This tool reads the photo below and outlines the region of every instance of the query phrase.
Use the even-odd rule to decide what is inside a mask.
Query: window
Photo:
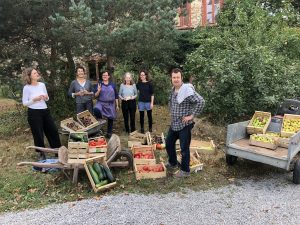
[[[216,24],[217,21],[216,17],[217,15],[224,3],[224,0],[202,0],[202,26]]]
[[[180,18],[179,19],[179,26],[182,27],[191,27],[191,3],[187,2],[183,8],[181,7],[179,10],[179,14]]]

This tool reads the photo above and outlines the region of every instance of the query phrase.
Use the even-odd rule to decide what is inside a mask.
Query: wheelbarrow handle
[[[25,150],[30,149],[32,149],[37,150],[48,153],[58,153],[58,150],[60,149],[56,148],[48,148],[33,146],[29,146],[25,148],[27,149]]]
[[[63,164],[59,163],[47,163],[31,162],[21,162],[16,165],[18,166],[23,166],[27,165],[34,166],[40,168],[64,168],[65,166]]]

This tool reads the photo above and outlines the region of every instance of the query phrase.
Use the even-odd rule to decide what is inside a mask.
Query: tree
[[[206,111],[212,115],[215,120],[222,121],[234,121],[241,117],[252,115],[255,110],[275,112],[278,103],[285,98],[291,98],[298,95],[300,88],[300,65],[299,61],[300,55],[300,33],[298,28],[291,28],[283,15],[284,12],[276,13],[271,13],[259,3],[251,0],[228,0],[218,19],[218,26],[209,28],[198,29],[194,37],[194,42],[199,44],[199,47],[187,57],[187,61],[186,68],[190,74],[194,74],[199,83],[201,95],[202,93],[206,100]]]

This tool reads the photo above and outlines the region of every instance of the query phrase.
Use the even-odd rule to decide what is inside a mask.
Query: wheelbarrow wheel
[[[123,161],[128,162],[128,166],[126,167],[129,169],[133,169],[133,156],[131,151],[127,150],[121,150],[121,151],[117,153],[113,160],[113,162],[119,161]]]
[[[231,165],[230,166],[234,165],[237,161],[237,157],[235,156],[226,154],[226,161],[227,165]]]
[[[296,184],[300,184],[300,159],[297,159],[294,166],[293,177],[293,183]]]

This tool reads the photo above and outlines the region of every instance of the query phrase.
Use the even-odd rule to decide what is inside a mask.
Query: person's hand
[[[102,84],[98,83],[97,91],[100,92],[101,90],[101,85]]]
[[[33,99],[34,102],[41,101],[43,99],[43,95],[39,95],[41,96],[38,96],[34,98]]]
[[[119,111],[119,107],[120,106],[116,105],[116,110]]]
[[[86,90],[84,90],[84,95],[89,95],[91,93]]]
[[[83,96],[84,94],[84,90],[79,90],[81,91],[77,92],[78,97],[79,96]]]
[[[194,116],[192,115],[187,116],[183,117],[182,122],[185,123],[190,122],[188,121],[193,120]]]

